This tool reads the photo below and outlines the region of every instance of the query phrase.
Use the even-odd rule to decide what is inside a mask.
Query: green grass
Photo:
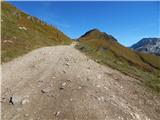
[[[90,36],[90,34],[79,39],[80,40],[76,46],[76,48],[83,52],[90,57],[101,64],[109,66],[122,72],[123,73],[135,78],[139,79],[141,81],[142,85],[146,86],[152,90],[154,92],[160,93],[160,74],[159,63],[160,57],[152,55],[140,53],[137,53],[133,51],[128,48],[124,47],[117,42],[111,38],[106,37],[108,36],[99,37],[104,34],[101,33],[97,34],[96,35],[95,37],[93,33]]]
[[[1,53],[2,62],[6,62],[12,60],[12,59],[24,54],[34,49],[46,46],[63,45],[67,45],[71,43],[71,39],[64,34],[56,28],[50,25],[49,25],[35,17],[32,16],[32,19],[30,19],[26,18],[30,15],[26,14],[15,7],[6,2],[1,2],[1,8],[2,6],[1,13],[1,20],[2,18],[1,27],[1,40],[2,46]],[[19,29],[19,27],[23,27],[22,26],[28,29],[27,30],[23,30]],[[6,40],[12,42],[5,42]]]

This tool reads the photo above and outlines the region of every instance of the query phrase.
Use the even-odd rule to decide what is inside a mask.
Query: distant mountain
[[[8,61],[12,59],[28,52],[32,50],[40,47],[56,45],[63,44],[69,44],[72,42],[70,38],[66,36],[63,32],[59,31],[58,29],[51,25],[49,25],[45,22],[33,16],[27,14],[18,9],[12,5],[6,2],[1,2],[1,34],[2,54],[2,62],[4,62]]]
[[[106,34],[108,33],[102,32],[99,30],[95,28],[96,29],[93,29],[87,32],[78,39],[79,40],[80,40],[84,37],[89,36],[99,39],[104,38],[109,38],[115,41],[117,41],[113,36]]]
[[[149,53],[157,55],[160,55],[160,38],[144,38],[142,39],[138,42],[131,46],[131,48],[135,50],[140,52]]]

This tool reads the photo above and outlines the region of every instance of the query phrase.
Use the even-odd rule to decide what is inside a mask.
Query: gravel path
[[[160,96],[154,95],[146,91],[139,81],[110,68],[99,64],[90,59],[80,52],[74,48],[74,44],[70,46],[62,46],[46,47],[35,50],[21,57],[15,59],[10,62],[6,63],[2,65],[2,95],[1,99],[2,107],[2,119],[5,120],[160,120]]]

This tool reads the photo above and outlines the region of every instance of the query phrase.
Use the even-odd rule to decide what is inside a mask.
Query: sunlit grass
[[[46,46],[52,46],[62,44],[67,45],[71,43],[71,42],[70,38],[69,38],[60,31],[54,27],[45,23],[34,17],[32,19],[28,19],[28,15],[17,9],[9,4],[5,2],[2,2],[2,6],[1,17],[2,21],[1,26],[1,32],[2,52],[1,57],[2,55],[2,62],[6,62],[12,60],[12,59],[24,54],[34,49]],[[24,27],[28,30],[21,29],[18,27]]]

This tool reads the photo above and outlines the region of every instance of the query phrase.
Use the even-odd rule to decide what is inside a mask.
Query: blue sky
[[[52,24],[58,28],[67,35],[71,38],[77,38],[89,30],[95,28],[97,28],[102,31],[114,36],[122,45],[129,46],[138,41],[144,37],[160,37],[160,10],[160,2],[141,2],[137,1],[131,2],[114,2],[105,1],[101,2],[88,2],[84,1],[78,2],[74,1],[70,2],[60,1],[62,2],[51,1],[45,2],[39,1],[33,2],[13,2],[9,2],[11,3],[20,9],[29,14],[37,17],[45,21],[50,24]]]

